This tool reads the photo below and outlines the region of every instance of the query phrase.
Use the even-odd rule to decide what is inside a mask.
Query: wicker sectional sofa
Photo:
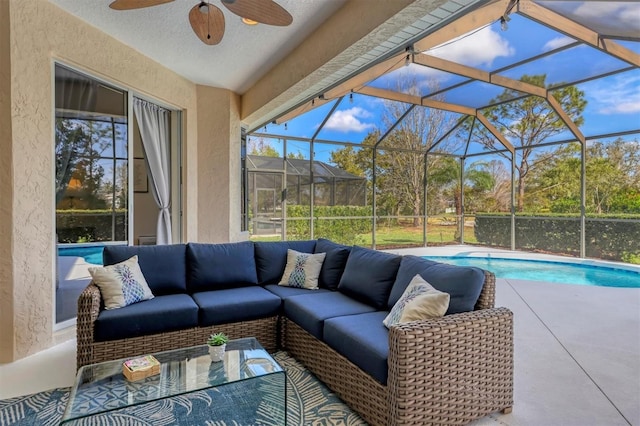
[[[475,268],[450,266],[413,256],[402,256],[359,247],[349,247],[320,239],[307,241],[212,244],[179,244],[167,246],[108,246],[104,252],[104,265],[117,263],[136,255],[141,269],[155,297],[120,309],[105,310],[98,287],[92,282],[79,297],[77,325],[77,366],[203,343],[211,332],[225,332],[232,338],[255,336],[267,350],[284,349],[304,364],[371,425],[389,425],[464,424],[495,411],[509,412],[513,403],[513,315],[507,308],[494,308],[495,278],[491,273]],[[444,317],[401,324],[387,329],[381,322],[417,273],[438,289],[452,295],[449,309]],[[319,279],[320,289],[312,290],[277,285],[285,269],[288,249],[309,253],[326,253]]]

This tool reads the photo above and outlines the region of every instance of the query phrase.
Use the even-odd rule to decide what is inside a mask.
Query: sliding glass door
[[[90,281],[86,268],[94,264],[101,264],[101,255],[103,244],[114,243],[128,244],[129,236],[129,202],[128,93],[120,89],[56,63],[55,70],[55,182],[56,228],[58,251],[56,293],[56,322],[59,323],[76,317],[77,297]]]

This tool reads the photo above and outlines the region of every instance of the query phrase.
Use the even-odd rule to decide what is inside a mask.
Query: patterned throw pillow
[[[450,296],[449,294],[435,289],[418,274],[415,275],[398,301],[393,307],[387,317],[383,320],[383,324],[388,328],[396,324],[431,318],[435,318],[442,317],[446,312],[449,306]]]
[[[278,285],[309,289],[318,289],[318,279],[326,253],[319,253],[315,254],[299,252],[288,248],[287,255],[287,263],[282,277]]]
[[[138,264],[138,256],[136,255],[127,260],[116,264],[103,267],[94,267],[88,268],[95,284],[99,287],[106,309],[116,309],[145,300],[151,299],[154,297],[142,273]]]

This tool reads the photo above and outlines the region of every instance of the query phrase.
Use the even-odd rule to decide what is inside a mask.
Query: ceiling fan
[[[221,0],[222,4],[231,12],[241,17],[245,23],[252,25],[258,23],[276,26],[287,26],[291,24],[293,19],[287,10],[272,0]],[[222,11],[208,1],[201,1],[189,11],[189,21],[194,32],[201,41],[208,45],[216,45],[222,40],[225,30],[225,20]],[[128,10],[144,8],[168,3],[175,0],[115,0],[108,7],[117,10]]]

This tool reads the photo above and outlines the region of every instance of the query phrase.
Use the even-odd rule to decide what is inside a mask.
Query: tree
[[[627,142],[619,139],[608,144],[598,141],[589,145],[586,150],[586,194],[585,205],[587,212],[599,214],[608,213],[634,213],[637,195],[640,191],[640,155],[638,151],[640,144],[636,142]],[[559,213],[580,213],[580,147],[578,142],[555,149],[548,155],[551,159],[531,173],[531,183],[533,198],[538,205]]]
[[[248,143],[248,147],[249,155],[254,155],[272,157],[281,157],[280,153],[267,141],[261,137],[256,139],[254,138],[250,138]]]
[[[297,159],[304,160],[306,159],[304,154],[299,150],[294,153],[295,152],[288,152],[287,154],[287,158],[292,159]]]
[[[395,125],[406,112],[408,105],[385,100],[382,121],[387,128],[396,127],[376,148],[376,191],[378,214],[403,215],[413,215],[413,226],[419,226],[424,194],[424,165],[425,151],[435,143],[445,131],[452,127],[453,115],[445,111],[417,106],[396,125]],[[368,134],[362,144],[362,149],[356,150],[349,146],[335,151],[331,154],[331,162],[351,173],[361,176],[366,176],[370,182],[373,172],[373,150],[380,137],[381,133],[377,130]],[[409,79],[399,81],[396,91],[416,95],[420,93],[417,81]],[[446,157],[434,157],[436,165]],[[435,82],[429,90],[436,91]]]
[[[78,158],[89,137],[85,131],[85,127],[69,119],[56,118],[55,123],[55,139],[56,143],[55,148],[56,167],[55,184],[56,191],[55,196],[56,205],[62,200],[66,191],[74,171],[76,167]]]
[[[480,210],[479,206],[484,206],[489,192],[496,187],[499,178],[494,172],[496,165],[492,162],[476,161],[466,166],[463,174],[465,210],[477,211]],[[444,157],[442,162],[433,170],[429,174],[429,181],[451,200],[453,200],[456,215],[460,216],[463,210],[462,201],[463,201],[460,183],[460,162],[453,157]]]
[[[104,168],[101,164],[102,158],[112,158],[114,154],[113,139],[121,139],[120,130],[111,123],[79,118],[70,119],[64,118],[56,118],[56,201],[59,208],[101,209],[105,206],[105,201],[102,197],[103,187]]]
[[[248,144],[248,149],[249,155],[263,156],[277,158],[282,158],[281,154],[269,141],[264,139],[262,136],[258,138],[250,138]],[[292,159],[306,159],[305,155],[299,150],[295,152],[288,152],[286,157]]]
[[[487,163],[486,171],[491,175],[493,184],[484,195],[482,201],[483,204],[478,206],[475,211],[494,212],[501,212],[510,211],[511,205],[511,172],[507,169],[503,160],[494,159]]]
[[[490,103],[497,104],[482,111],[502,134],[518,148],[515,164],[517,171],[517,211],[523,211],[526,185],[529,173],[536,164],[549,159],[549,157],[539,158],[534,157],[535,147],[550,138],[566,130],[566,126],[545,99],[535,96],[530,96],[512,101],[513,92],[507,89]],[[587,103],[583,93],[574,86],[568,86],[552,91],[552,95],[559,103],[564,111],[578,127],[584,122],[582,115]],[[529,76],[525,74],[520,81],[537,86],[551,88],[545,84],[546,74]],[[480,142],[493,148],[496,142],[493,136],[484,128],[480,133]]]
[[[352,146],[347,146],[344,148],[337,150],[331,152],[329,162],[350,174],[362,177],[366,177],[366,172],[368,168],[362,154],[362,150],[357,150]],[[367,152],[371,154],[371,144],[366,141],[363,144]],[[375,135],[379,134],[376,131]]]

